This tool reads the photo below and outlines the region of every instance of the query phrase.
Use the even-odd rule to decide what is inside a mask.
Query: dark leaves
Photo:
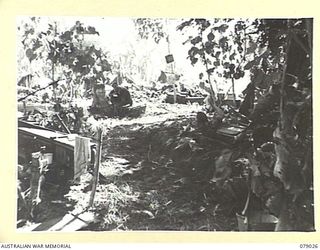
[[[269,197],[266,202],[266,206],[271,213],[277,215],[280,213],[281,209],[282,201],[283,197],[282,197],[281,193],[275,193],[275,194]]]
[[[33,51],[34,51],[41,47],[42,45],[42,43],[37,39],[34,44],[33,47]]]
[[[219,41],[219,46],[222,47],[226,46],[227,40],[228,42],[228,38],[226,37],[222,37]]]
[[[228,28],[229,26],[227,24],[223,24],[217,27],[212,28],[215,30],[216,30],[221,33],[225,32]]]
[[[234,73],[235,71],[235,63],[234,65],[233,63],[229,65],[229,67],[230,73]]]
[[[25,29],[25,34],[26,38],[29,34],[32,35],[33,35],[35,31],[34,28],[30,28],[26,30]]]
[[[255,86],[259,88],[261,88],[265,75],[265,74],[261,69],[257,68],[253,70],[252,71],[252,75],[251,80],[254,85]]]
[[[192,23],[194,19],[190,19],[190,20],[184,22],[179,25],[178,25],[176,29],[181,31],[186,27],[190,26]]]
[[[60,35],[60,38],[64,41],[70,41],[72,38],[71,39],[72,33],[73,32],[67,31],[66,31]]]
[[[208,74],[212,74],[214,72],[215,68],[211,68],[207,70],[207,72]]]
[[[88,26],[86,30],[86,33],[89,34],[95,34],[99,35],[99,31],[98,33],[95,28],[96,27]]]
[[[278,127],[274,132],[274,138],[279,141],[275,145],[275,151],[277,158],[274,168],[273,172],[274,176],[280,179],[283,184],[285,189],[292,194],[298,195],[303,189],[303,185],[304,185],[302,176],[301,171],[298,167],[298,162],[294,160],[294,156],[292,154],[292,148],[289,141],[290,135],[286,130],[282,130]],[[285,112],[284,116],[289,115]]]
[[[210,26],[210,22],[208,20],[204,19],[196,19],[194,20],[196,24],[200,26],[200,30],[203,31],[209,27]]]
[[[237,72],[235,73],[234,73],[233,77],[235,77],[233,78],[237,80],[241,78],[241,74]]]
[[[198,62],[198,58],[196,58],[192,57],[194,58],[190,58],[192,65],[196,64]]]
[[[224,64],[223,62],[223,66],[225,69],[229,69],[230,65],[230,63],[229,62],[225,62]]]
[[[208,41],[209,42],[206,42],[204,46],[205,48],[205,52],[208,54],[212,53],[212,51],[214,48],[214,44],[213,43]]]
[[[198,36],[194,38],[190,41],[192,45],[196,45],[198,43],[202,41],[202,38],[199,36]]]
[[[207,35],[208,41],[213,41],[215,37],[213,33],[211,32]]]
[[[214,182],[224,180],[228,178],[231,174],[232,173],[232,169],[230,165],[230,160],[232,155],[232,151],[227,149],[225,150],[223,150],[221,154],[215,161],[215,172],[214,177],[210,180]]]
[[[227,52],[229,49],[228,38],[226,37],[222,37],[219,41],[219,45],[223,52]]]
[[[262,59],[266,59],[269,56],[270,52],[269,50],[266,50],[264,51],[258,56],[253,60],[247,63],[244,67],[245,70],[251,69],[254,66],[258,66],[260,63]]]
[[[226,78],[231,78],[231,75],[229,71],[224,70],[223,73],[223,77]]]
[[[102,71],[111,71],[111,64],[105,59],[103,60],[102,60],[100,64],[102,68]]]
[[[196,47],[192,47],[188,52],[188,53],[190,57],[195,57],[198,53],[199,55],[199,51],[201,51]]]
[[[77,33],[81,34],[84,33],[85,29],[80,25],[77,27],[76,28]]]
[[[214,61],[213,64],[213,65],[217,67],[220,66],[220,61],[216,60],[218,61]]]
[[[246,51],[247,54],[250,54],[255,52],[257,48],[257,44],[252,42],[249,44],[249,46]]]
[[[257,65],[257,64],[260,60],[259,61],[255,60],[248,62],[244,67],[245,70],[249,70],[250,69],[254,66]]]
[[[36,59],[36,55],[33,51],[32,49],[27,49],[26,51],[26,55],[28,58],[30,62],[35,59]]]
[[[233,61],[235,59],[236,53],[234,53],[236,52],[232,53],[229,57],[230,60]]]
[[[215,53],[214,57],[218,60],[220,55],[221,55],[221,52],[219,51]]]
[[[165,33],[163,29],[163,25],[160,19],[140,18],[134,20],[135,25],[138,31],[138,35],[139,35],[141,39],[147,39],[151,38],[157,43],[159,43],[161,39],[165,37]]]

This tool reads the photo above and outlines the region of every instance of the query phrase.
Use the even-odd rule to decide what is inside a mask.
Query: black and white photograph
[[[69,232],[82,231],[131,231],[278,232],[315,232],[313,173],[313,18],[194,18],[166,18],[90,16],[17,16],[16,21],[17,164],[16,177],[17,194],[16,211],[16,230],[20,232],[53,231]]]

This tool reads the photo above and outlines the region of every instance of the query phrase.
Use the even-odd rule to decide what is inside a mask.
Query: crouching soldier
[[[116,82],[112,84],[113,89],[110,93],[109,96],[113,107],[114,115],[114,116],[118,116],[121,117],[125,116],[126,111],[128,111],[128,107],[132,106],[133,103],[132,100],[130,93],[126,88],[122,87],[120,87]]]
[[[92,105],[89,109],[89,112],[94,115],[97,116],[111,116],[112,112],[112,106],[109,99],[106,95],[105,89],[105,85],[101,84],[97,84],[99,85],[95,85],[93,89],[93,100]]]
[[[217,129],[221,126],[223,119],[225,116],[224,112],[221,108],[216,105],[216,100],[214,96],[210,94],[211,95],[207,96],[204,102],[206,107],[207,111],[212,112],[213,112],[213,116],[210,122],[209,121],[205,113],[203,112],[198,112],[197,115],[197,123],[198,129],[204,133],[204,135],[209,136],[209,137],[215,134]]]

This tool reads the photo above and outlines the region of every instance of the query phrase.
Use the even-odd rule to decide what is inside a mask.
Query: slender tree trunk
[[[168,52],[169,56],[171,54],[170,43],[169,35],[169,31],[167,29],[167,38]],[[176,103],[177,99],[177,93],[175,85],[175,80],[173,82],[174,98],[174,103]],[[172,75],[174,75],[174,66],[172,61],[170,64],[170,67]],[[166,18],[166,24],[168,28],[168,22]],[[174,78],[175,79],[175,75]]]
[[[233,102],[235,108],[237,106],[236,102],[235,87],[234,78],[233,77],[231,78],[232,84],[232,88]]]
[[[289,33],[287,34],[285,52],[283,66],[281,79],[280,94],[280,103],[279,107],[280,113],[280,118],[278,124],[278,126],[274,132],[274,137],[280,138],[284,141],[285,136],[284,136],[289,126],[285,111],[286,105],[285,81],[286,76],[288,56],[291,42],[291,37]],[[290,184],[286,177],[288,172],[283,170],[288,168],[288,164],[284,164],[289,161],[290,155],[288,149],[281,144],[275,146],[275,150],[277,158],[274,169],[274,176],[278,177],[283,183],[287,190]]]
[[[216,102],[215,101],[215,93],[213,89],[211,80],[210,73],[208,71],[209,69],[207,59],[205,55],[205,52],[203,55],[203,59],[206,69],[206,71],[209,83],[211,95],[210,94],[211,98],[210,97],[211,102]],[[202,40],[203,35],[201,31],[200,36]],[[202,43],[202,47],[204,48],[205,46],[203,42]],[[218,92],[218,88],[216,84],[216,89]],[[212,107],[214,107],[214,103],[212,105]]]
[[[281,83],[280,94],[280,131],[284,130],[285,129],[285,125],[288,125],[286,124],[285,123],[285,114],[284,110],[286,105],[286,100],[285,83],[287,82],[285,82],[287,70],[288,58],[291,42],[291,34],[287,34],[286,50],[285,54],[285,58],[283,68]]]
[[[310,65],[312,65],[313,59],[313,55],[312,50],[313,44],[312,39],[313,41],[313,23],[311,19],[306,19],[306,29],[308,33],[307,35],[308,43],[310,54],[309,56],[310,60]]]
[[[97,186],[99,179],[99,168],[101,160],[102,141],[102,130],[100,127],[97,132],[97,136],[98,142],[96,154],[95,158],[94,169],[94,173],[92,183],[92,189],[89,202],[89,207],[92,207],[93,205],[95,195]]]
[[[289,20],[288,23],[288,30],[285,47],[284,58],[280,90],[280,118],[278,126],[274,132],[274,136],[280,142],[275,144],[276,162],[274,168],[273,174],[280,179],[283,184],[285,192],[284,195],[288,199],[283,199],[283,205],[279,217],[279,221],[276,227],[276,231],[291,231],[299,226],[293,217],[291,218],[292,209],[292,204],[287,196],[293,193],[295,197],[303,191],[303,178],[301,174],[301,170],[296,161],[294,161],[293,153],[290,146],[292,143],[292,139],[295,135],[292,128],[292,124],[294,113],[295,112],[292,106],[288,105],[287,100],[287,94],[285,90],[288,58],[292,36],[290,32]],[[289,199],[295,199],[294,197]]]
[[[52,81],[54,81],[55,77],[55,73],[54,62],[52,62]],[[56,101],[56,90],[54,85],[52,86],[53,90],[53,100]]]
[[[55,77],[55,67],[54,63],[55,64],[53,60],[52,62],[52,81],[54,81]],[[53,90],[53,100],[56,101],[56,90],[55,85],[52,86]],[[54,36],[54,38],[57,34],[57,25],[55,21]],[[53,56],[56,52],[56,42],[54,39],[53,43],[54,41],[54,51]]]

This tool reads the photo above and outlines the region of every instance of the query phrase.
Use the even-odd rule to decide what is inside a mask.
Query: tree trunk
[[[285,189],[288,193],[296,195],[300,194],[303,189],[303,179],[301,174],[301,170],[298,165],[297,161],[295,161],[294,152],[291,146],[295,144],[295,140],[296,134],[293,128],[293,120],[297,111],[296,105],[287,103],[287,94],[285,90],[288,59],[289,52],[291,47],[291,41],[292,37],[290,31],[289,31],[287,35],[287,39],[285,51],[285,59],[284,61],[282,75],[280,91],[280,119],[278,123],[278,127],[274,130],[274,138],[277,142],[275,146],[275,151],[277,159],[274,168],[273,174],[281,180],[283,184]]]
[[[92,182],[92,189],[89,202],[89,207],[92,207],[93,205],[96,189],[99,179],[99,168],[101,160],[102,141],[102,130],[100,127],[97,132],[97,138],[98,142],[96,154],[95,159],[94,168],[94,172]]]
[[[250,82],[247,87],[242,93],[245,93],[245,97],[240,106],[239,111],[242,114],[246,116],[248,116],[253,109],[254,104],[255,92],[255,86],[253,82]]]
[[[232,88],[233,102],[235,108],[237,106],[236,101],[235,89],[234,82],[234,78],[233,77],[231,78],[232,84]]]
[[[178,102],[177,101],[177,93],[175,85],[175,81],[173,81],[172,85],[173,83],[174,97],[174,103]],[[168,33],[167,36],[168,53],[169,56],[171,54],[171,50],[170,48],[171,46],[169,36],[169,32],[166,33]],[[174,71],[173,62],[169,63],[171,64],[170,67],[172,75],[174,75]],[[166,24],[168,28],[168,21],[166,18]]]
[[[209,99],[212,103],[211,105],[213,109],[214,107],[215,97],[215,93],[213,89],[211,80],[210,73],[208,71],[209,69],[207,59],[205,55],[205,53],[203,53],[203,58],[202,58],[206,68],[206,71],[207,75],[210,88],[210,99]],[[202,40],[203,35],[201,31],[200,36]],[[202,47],[205,48],[205,46],[203,42],[202,43]],[[216,89],[218,92],[218,89],[216,85]]]
[[[54,81],[55,75],[54,63],[52,60],[52,81]],[[56,101],[56,90],[54,85],[52,86],[53,90],[53,100]]]
[[[284,231],[293,231],[295,228],[291,218],[290,217],[289,202],[288,197],[284,194],[282,198],[282,204],[280,213],[278,217],[278,222],[275,228],[275,231],[279,232]]]
[[[51,68],[52,72],[52,81],[54,81],[55,77],[55,67],[53,59],[52,62],[52,70]],[[56,101],[56,86],[54,85],[52,86],[53,90],[53,100]],[[56,36],[57,32],[57,25],[55,22],[54,36]],[[53,40],[54,44],[54,53],[57,53],[55,52],[56,48],[56,42],[57,41]]]

